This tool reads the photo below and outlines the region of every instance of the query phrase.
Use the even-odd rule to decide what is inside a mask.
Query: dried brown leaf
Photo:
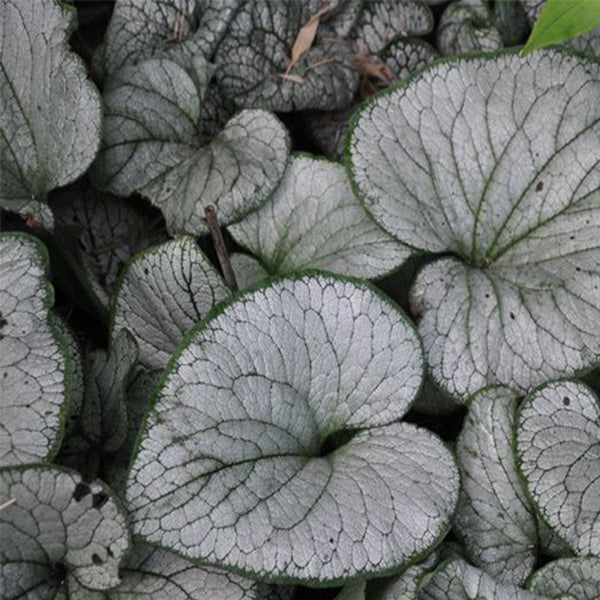
[[[361,84],[360,83],[361,98],[365,99],[380,89],[389,85],[397,80],[397,79],[390,67],[383,62],[382,59],[375,55],[369,55],[361,53],[357,53],[354,57],[355,63],[360,76]]]
[[[331,10],[331,6],[327,5],[312,16],[304,26],[299,31],[293,45],[291,52],[291,58],[288,63],[284,76],[288,77],[291,70],[298,62],[305,53],[310,50],[314,42],[320,21],[322,16]]]

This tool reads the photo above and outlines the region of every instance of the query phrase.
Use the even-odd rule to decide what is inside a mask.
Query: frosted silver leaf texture
[[[517,447],[519,466],[527,485],[528,492],[544,520],[560,538],[566,542],[577,554],[600,556],[600,402],[592,390],[582,383],[564,381],[549,384],[535,391],[526,398],[521,408],[517,426]]]
[[[600,558],[590,557],[586,558],[578,558],[562,559],[549,563],[535,573],[528,583],[528,589],[549,598],[563,600],[597,600],[600,596]]]
[[[87,79],[85,67],[80,58],[69,49],[68,40],[74,25],[75,9],[49,0],[5,0],[0,5],[0,94],[2,109],[0,113],[0,205],[5,209],[29,215],[46,227],[52,227],[52,214],[46,203],[47,193],[54,188],[65,185],[82,175],[94,158],[100,144],[101,108],[99,95],[93,84]]]
[[[270,276],[269,272],[265,269],[257,259],[244,253],[236,252],[230,256],[231,264],[235,274],[239,289],[243,289]]]
[[[359,19],[350,36],[353,41],[355,51],[366,55],[379,53],[398,36],[419,36],[429,34],[433,28],[434,20],[431,11],[427,5],[419,1],[411,0],[373,0],[364,4]]]
[[[104,462],[113,463],[112,458],[104,461],[102,456],[114,454],[125,442],[128,432],[127,388],[137,362],[138,351],[135,339],[128,330],[121,330],[113,337],[108,353],[102,349],[96,349],[87,353],[85,364],[85,391],[79,407],[69,413],[69,428],[59,455],[59,460],[61,464],[75,469],[84,475],[87,481],[99,476],[110,483],[102,470]]]
[[[342,274],[365,278],[379,277],[398,268],[410,255],[410,250],[390,236],[370,219],[352,192],[345,170],[341,165],[305,156],[296,156],[290,162],[279,187],[261,208],[228,229],[236,241],[254,254],[271,274],[284,274],[307,268],[323,269]]]
[[[140,363],[148,369],[161,369],[165,367],[171,355],[189,329],[202,320],[213,306],[231,294],[226,284],[192,237],[183,237],[152,248],[136,256],[126,267],[119,284],[113,307],[113,331],[125,328],[132,332],[140,348]]]
[[[209,59],[226,28],[234,10],[241,0],[119,0],[115,5],[106,34],[104,48],[104,70],[109,76],[126,64],[134,64],[148,58],[173,55],[186,55],[190,60],[195,54],[200,54]]]
[[[497,50],[503,47],[503,41],[500,33],[493,23],[491,8],[484,0],[470,0],[462,2],[455,2],[447,6],[441,18],[437,31],[437,47],[442,55],[450,55],[471,52],[477,52]],[[502,0],[507,3],[510,0]]]
[[[166,59],[151,59],[133,67],[124,67],[107,84],[104,94],[105,125],[102,149],[93,171],[96,183],[113,194],[126,196],[136,191],[145,196],[162,211],[171,233],[186,233],[201,234],[208,231],[204,218],[206,205],[214,205],[222,225],[239,219],[262,203],[276,187],[284,171],[289,150],[288,132],[275,116],[263,111],[242,111],[235,115],[209,144],[205,145],[199,130],[202,101],[207,85],[207,62],[200,58],[194,58],[188,71]]]
[[[502,584],[484,572],[470,565],[461,559],[444,562],[436,571],[433,577],[427,583],[418,596],[419,600],[548,600],[546,597],[526,591],[512,584]]]
[[[411,310],[417,315],[429,366],[436,382],[456,397],[464,397],[490,384],[501,383],[521,392],[546,381],[588,369],[600,360],[600,171],[600,104],[592,100],[600,94],[600,64],[555,50],[545,50],[523,58],[513,52],[498,56],[457,59],[433,66],[412,81],[373,100],[360,113],[350,140],[351,173],[358,193],[375,220],[402,242],[431,253],[453,253],[453,257],[438,259],[421,270],[411,292]]]
[[[456,532],[464,542],[466,552],[471,562],[502,582],[521,585],[532,572],[536,564],[538,536],[535,517],[516,470],[514,453],[512,445],[517,399],[516,394],[504,387],[495,387],[477,394],[471,401],[469,412],[457,442],[457,457],[461,473],[462,488],[454,521]]]
[[[423,562],[410,567],[399,575],[389,578],[371,580],[368,584],[366,600],[417,600],[421,580],[428,571],[432,570],[438,561],[437,552],[433,552],[428,559]]]
[[[458,495],[458,476],[452,456],[439,439],[426,430],[396,421],[407,411],[420,386],[423,374],[420,341],[402,313],[367,284],[325,275],[305,275],[296,279],[284,279],[240,296],[190,334],[167,373],[146,422],[131,469],[126,497],[136,535],[186,556],[245,572],[266,580],[328,584],[391,570],[416,559],[444,535]]]
[[[294,0],[245,0],[232,19],[216,51],[213,59],[217,68],[215,75],[218,86],[224,96],[240,107],[260,108],[282,112],[311,109],[333,110],[343,108],[351,103],[359,80],[349,44],[335,36],[317,38],[314,43],[287,72],[293,46],[300,31],[323,6]],[[326,21],[328,14],[324,14],[321,20]]]
[[[55,329],[49,312],[54,302],[53,290],[47,279],[48,257],[45,247],[34,238],[26,234],[0,234],[0,404],[2,417],[0,427],[0,465],[31,463],[51,458],[56,451],[62,431],[65,398],[68,392],[66,348],[61,336]]]
[[[57,228],[68,228],[77,231],[78,246],[81,250],[83,264],[86,269],[88,284],[104,303],[108,307],[109,297],[113,293],[119,272],[126,261],[133,255],[149,246],[166,239],[166,233],[156,226],[156,216],[148,212],[145,206],[130,200],[99,192],[85,180],[54,193],[50,205],[54,214]]]
[[[93,592],[86,588],[70,589],[70,593],[78,600],[119,600],[131,600],[135,598],[148,598],[154,600],[267,600],[266,594],[262,593],[265,587],[236,575],[212,567],[198,566],[172,553],[142,544],[136,544],[121,571],[121,583],[115,588],[109,591]]]
[[[15,500],[0,512],[1,564],[0,590],[2,599],[13,600],[20,598],[48,598],[61,593],[61,588],[73,580],[86,588],[105,591],[119,583],[118,569],[129,545],[126,517],[109,490],[99,483],[84,484],[76,472],[56,467],[37,465],[0,468],[0,502]],[[66,578],[65,585],[61,580],[61,570]]]
[[[345,152],[345,140],[350,119],[360,106],[360,102],[355,100],[352,105],[340,111],[327,111],[308,113],[304,120],[309,137],[321,150],[325,155],[340,162],[344,162]],[[381,64],[384,70],[389,67],[388,76],[395,81],[404,79],[417,69],[438,58],[438,53],[430,44],[421,39],[416,38],[396,37],[376,56],[370,56],[369,59]]]
[[[439,56],[435,48],[425,41],[418,38],[403,38],[397,38],[391,43],[387,47],[380,55],[383,61],[391,70],[394,76],[399,80],[405,79],[413,72],[438,58]]]

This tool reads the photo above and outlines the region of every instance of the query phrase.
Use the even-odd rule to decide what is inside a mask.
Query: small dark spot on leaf
[[[108,497],[106,493],[102,492],[93,495],[93,501],[92,503],[93,507],[98,509],[102,507],[108,501]]]
[[[8,322],[5,318],[1,312],[0,313],[0,328],[4,327]]]
[[[114,557],[114,555],[110,547],[107,548],[107,553],[109,557]]]
[[[99,565],[103,563],[103,562],[99,555],[95,553],[92,556],[92,561],[95,565]]]
[[[488,294],[487,292],[485,295],[485,298],[489,298],[490,296],[489,292]]]
[[[329,538],[329,542],[330,544],[334,544],[334,540],[333,538]]]
[[[65,565],[61,563],[55,563],[51,566],[55,577],[61,584],[65,580],[68,573],[68,571]]]
[[[53,411],[52,410],[48,410],[43,413],[47,416],[51,416],[53,413]]]
[[[575,267],[575,270],[578,272],[582,271],[581,270],[581,268],[579,267]]]
[[[87,495],[91,492],[90,487],[86,484],[81,482],[77,484],[73,493],[73,498],[78,502]]]
[[[542,191],[544,187],[544,183],[543,181],[539,181],[536,186],[536,191],[538,192]]]
[[[148,269],[147,268],[143,268],[145,269],[143,270],[145,275],[148,275],[149,273]]]
[[[563,405],[565,406],[569,406],[570,404],[570,398],[565,396],[563,399]]]
[[[42,106],[38,104],[37,106],[37,110],[41,111],[42,110]]]
[[[513,312],[508,313],[510,314],[510,317],[513,321],[515,318],[515,316]]]
[[[3,374],[3,378],[7,378],[8,374],[8,372],[4,372]]]
[[[575,239],[575,235],[571,235],[569,238],[570,240],[574,240]]]

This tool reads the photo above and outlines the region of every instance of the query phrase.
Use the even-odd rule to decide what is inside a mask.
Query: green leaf
[[[525,480],[529,494],[541,516],[559,538],[563,540],[580,556],[591,555],[600,556],[600,432],[600,402],[591,389],[580,382],[556,381],[533,391],[524,401],[521,407],[517,425],[517,444],[518,466]]]
[[[545,5],[523,50],[524,56],[532,51],[552,44],[556,44],[574,37],[584,34],[600,25],[600,3],[596,0],[547,0]]]
[[[255,255],[271,274],[288,274],[299,270],[313,268],[364,278],[378,278],[396,269],[410,256],[410,250],[389,235],[370,219],[352,192],[346,172],[341,165],[305,156],[296,156],[289,162],[280,185],[274,193],[259,209],[228,229],[236,241]]]
[[[129,547],[129,538],[126,515],[111,491],[98,481],[86,485],[74,471],[57,467],[33,464],[20,467],[0,468],[0,503],[11,501],[0,513],[1,562],[0,592],[3,600],[16,600],[22,598],[48,598],[63,595],[71,582],[95,590],[109,589],[119,583],[119,567]]]
[[[598,300],[600,285],[600,156],[597,151],[600,125],[600,63],[557,50],[544,50],[523,58],[515,52],[450,60],[428,67],[412,80],[367,102],[355,119],[349,142],[350,172],[355,188],[373,218],[400,242],[433,254],[444,255],[421,269],[411,289],[411,310],[417,318],[431,374],[438,385],[454,396],[465,397],[490,384],[502,383],[521,393],[538,384],[593,368],[600,359],[600,310]]]
[[[51,308],[54,302],[53,288],[47,279],[49,261],[46,249],[38,240],[28,235],[5,233],[0,236],[0,400],[2,418],[0,433],[0,465],[20,464],[50,460],[56,452],[61,439],[69,387],[69,364],[67,347],[62,335],[55,327]]]
[[[50,190],[67,184],[81,176],[95,157],[100,143],[101,117],[100,97],[94,85],[88,80],[84,63],[69,47],[69,37],[75,26],[75,8],[50,0],[5,0],[0,5],[0,94],[2,109],[0,113],[0,201],[2,208],[31,216],[45,227],[52,228],[53,216],[46,203],[47,195]]]
[[[135,256],[128,264],[122,274],[114,300],[112,311],[112,329],[114,333],[125,327],[132,333],[140,349],[140,364],[149,369],[163,369],[174,351],[189,330],[203,319],[213,306],[230,295],[229,289],[219,274],[191,237],[183,237],[152,248]]]
[[[281,279],[236,297],[189,334],[168,367],[138,443],[129,478],[126,496],[136,536],[185,556],[250,574],[264,580],[330,585],[368,575],[382,574],[417,560],[436,544],[446,531],[458,495],[458,478],[453,458],[442,442],[429,431],[396,421],[406,413],[421,384],[423,364],[419,340],[403,313],[367,284],[323,274],[305,274],[294,279]]]
[[[151,59],[133,67],[124,67],[107,83],[104,93],[105,124],[102,148],[93,172],[97,186],[115,194],[125,196],[137,191],[146,197],[163,212],[170,233],[202,234],[209,232],[205,220],[205,207],[215,205],[220,223],[224,225],[239,219],[259,206],[276,187],[283,174],[289,153],[289,137],[286,129],[275,116],[264,111],[252,110],[238,112],[210,143],[206,145],[199,129],[202,103],[208,83],[206,60],[196,57],[187,70],[168,60]]]
[[[556,560],[547,564],[533,575],[528,583],[528,589],[552,599],[563,600],[597,600],[600,596],[600,558],[590,557],[586,558],[573,558]]]

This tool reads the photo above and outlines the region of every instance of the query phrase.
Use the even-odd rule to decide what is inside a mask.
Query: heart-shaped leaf
[[[600,558],[580,558],[562,559],[549,563],[535,573],[528,583],[528,589],[549,598],[555,598],[559,600],[595,600],[600,598]]]
[[[542,596],[525,591],[512,584],[503,584],[494,579],[489,575],[461,560],[451,560],[444,563],[439,567],[420,593],[419,600],[549,600]]]
[[[457,443],[457,457],[461,471],[461,492],[454,522],[457,534],[463,539],[467,554],[471,562],[484,570],[499,581],[506,583],[522,584],[533,570],[537,560],[538,537],[535,517],[520,480],[516,469],[512,444],[517,401],[516,394],[504,387],[494,387],[479,393],[472,399],[468,415]]]
[[[379,277],[398,268],[410,255],[410,250],[386,233],[369,218],[353,194],[344,168],[337,164],[304,156],[296,156],[289,163],[279,188],[261,208],[228,229],[236,241],[254,254],[271,274],[287,274],[301,269],[314,268],[365,278]]]
[[[140,350],[140,363],[148,369],[161,369],[165,367],[172,353],[192,327],[203,319],[212,307],[231,294],[229,289],[219,274],[191,237],[182,237],[136,255],[123,271],[113,305],[113,330],[127,329],[134,335]]]
[[[115,194],[126,196],[136,191],[146,196],[161,209],[171,233],[184,232],[198,234],[209,232],[204,218],[207,205],[215,205],[221,225],[239,219],[262,203],[276,187],[284,171],[289,150],[289,138],[285,128],[274,115],[263,111],[242,111],[232,118],[223,129],[208,145],[204,145],[199,129],[202,102],[208,79],[206,61],[199,57],[192,60],[189,71],[168,60],[151,59],[133,67],[124,67],[107,84],[104,94],[105,125],[102,150],[95,164],[94,177],[98,185]]]
[[[529,493],[543,518],[555,533],[569,545],[577,554],[600,556],[600,403],[592,390],[580,382],[558,381],[547,385],[531,393],[524,401],[520,411],[517,427],[517,447],[519,468],[525,479]]]
[[[307,273],[295,279],[283,279],[237,297],[186,337],[167,370],[138,444],[128,483],[127,498],[136,535],[186,556],[235,569],[268,580],[309,582],[313,585],[331,584],[368,574],[381,574],[418,559],[444,534],[458,494],[458,477],[452,456],[439,439],[426,430],[395,422],[407,411],[419,389],[423,375],[420,342],[403,313],[366,283]]]
[[[214,57],[217,68],[215,75],[219,86],[225,97],[233,101],[240,107],[261,108],[282,112],[295,110],[318,109],[330,110],[342,108],[350,104],[358,82],[358,77],[349,45],[339,39],[329,40],[324,39],[305,47],[301,56],[293,61],[293,49],[299,34],[321,8],[315,11],[317,3],[270,0],[246,0],[237,11],[219,45]]]
[[[110,589],[119,583],[118,569],[129,545],[126,516],[109,489],[99,483],[85,484],[76,472],[54,466],[28,465],[21,467],[5,467],[0,469],[0,503],[11,502],[0,513],[0,535],[2,542],[0,553],[2,574],[1,581],[3,599],[60,597],[64,580],[67,587],[73,579],[84,587],[96,590]]]
[[[421,270],[411,292],[411,307],[417,317],[432,375],[438,384],[456,396],[465,396],[493,383],[502,383],[518,391],[590,368],[600,360],[600,238],[597,233],[600,222],[600,157],[597,151],[600,128],[600,104],[592,100],[600,95],[600,64],[556,50],[546,50],[522,58],[514,53],[449,61],[427,68],[420,76],[367,104],[356,120],[349,146],[352,174],[356,188],[375,220],[402,242],[427,251],[455,255],[432,262]]]
[[[75,8],[50,0],[6,0],[0,4],[0,84],[2,108],[0,112],[0,204],[3,208],[29,215],[47,228],[53,225],[52,215],[46,203],[48,191],[77,179],[88,167],[97,153],[100,141],[101,117],[100,97],[94,85],[87,79],[85,66],[78,56],[69,49],[68,39],[75,25]]]
[[[0,395],[2,419],[0,438],[0,465],[30,463],[52,458],[58,449],[62,432],[67,395],[69,391],[68,368],[68,355],[65,341],[55,327],[50,310],[54,301],[53,289],[46,278],[49,260],[45,246],[29,235],[5,233],[0,236]]]

